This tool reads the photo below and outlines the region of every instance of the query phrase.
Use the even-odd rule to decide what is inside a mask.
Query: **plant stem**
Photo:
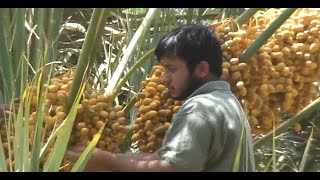
[[[104,30],[106,20],[109,15],[109,9],[105,8],[96,8],[93,12],[85,39],[76,68],[74,80],[73,80],[67,102],[67,107],[68,111],[69,111],[80,89],[80,86],[83,78],[81,77],[88,75],[89,69],[93,64],[95,60],[92,56],[95,51],[95,47],[97,46],[97,42],[100,42],[99,38],[100,39]]]
[[[275,131],[274,137],[275,136],[276,136],[283,132],[285,132],[288,128],[298,122],[299,122],[304,119],[307,119],[313,116],[315,114],[313,113],[319,112],[320,102],[320,96],[301,111],[295,116],[289,119],[285,122],[280,125]],[[254,141],[254,148],[256,149],[263,145],[267,142],[271,140],[272,140],[273,134],[273,132],[271,132],[259,139]]]
[[[248,63],[251,57],[259,50],[261,46],[265,44],[265,43],[274,33],[294,12],[297,8],[287,8],[279,17],[272,22],[268,28],[264,30],[258,38],[241,54],[239,60],[241,62]]]

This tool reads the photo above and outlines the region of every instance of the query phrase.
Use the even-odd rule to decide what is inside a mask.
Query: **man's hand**
[[[110,171],[109,163],[108,159],[112,156],[112,155],[113,154],[106,151],[104,151],[98,148],[95,148],[91,154],[91,156],[88,161],[84,169],[85,172],[102,171]],[[73,162],[74,163],[76,162],[85,149],[85,147],[83,146],[76,146],[69,148],[66,153],[67,159]]]
[[[74,146],[70,148],[69,148],[66,153],[67,157],[67,159],[74,163],[75,163],[80,156],[83,152],[85,149],[85,147],[83,146]]]

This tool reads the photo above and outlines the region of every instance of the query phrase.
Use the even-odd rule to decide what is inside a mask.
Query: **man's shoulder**
[[[205,94],[200,94],[192,97],[186,100],[181,107],[181,110],[185,112],[189,112],[202,111],[210,107],[215,106],[213,105],[217,103],[217,101],[212,94],[207,93]]]
[[[218,114],[225,113],[231,107],[240,105],[239,104],[237,99],[232,92],[228,91],[223,91],[217,90],[219,91],[213,91],[209,93],[207,93],[199,94],[190,98],[186,100],[181,109],[186,109],[183,111],[189,111],[187,112],[196,111],[205,111],[207,114],[209,109],[210,113],[211,114],[215,113]]]
[[[196,95],[192,97],[191,97],[185,101],[185,103],[189,103],[193,105],[200,104],[206,104],[210,105],[210,103],[218,103],[232,97],[233,95],[231,91],[220,90],[217,90],[213,91]]]

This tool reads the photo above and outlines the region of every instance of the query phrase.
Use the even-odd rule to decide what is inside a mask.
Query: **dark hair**
[[[215,30],[211,27],[203,25],[197,24],[192,24],[179,27],[161,38],[155,50],[155,54],[159,62],[163,58],[179,58],[185,60],[190,73],[194,73],[193,72],[197,64],[204,60],[208,62],[209,66],[211,72],[219,78],[222,73],[222,50],[221,45],[219,40],[215,34]]]

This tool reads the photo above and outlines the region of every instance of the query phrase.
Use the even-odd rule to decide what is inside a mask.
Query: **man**
[[[248,124],[244,113],[238,101],[231,91],[228,83],[220,79],[222,72],[222,52],[220,43],[212,28],[202,25],[187,25],[174,30],[163,37],[158,44],[155,50],[155,55],[164,67],[164,74],[162,80],[167,86],[169,92],[175,100],[185,100],[179,111],[172,120],[172,126],[168,131],[163,141],[163,146],[154,153],[113,154],[99,149],[95,149],[85,168],[86,171],[102,171],[106,170],[113,171],[225,171],[255,171],[255,166],[250,128]],[[70,158],[75,160],[80,154],[84,148],[77,147],[67,153]]]

